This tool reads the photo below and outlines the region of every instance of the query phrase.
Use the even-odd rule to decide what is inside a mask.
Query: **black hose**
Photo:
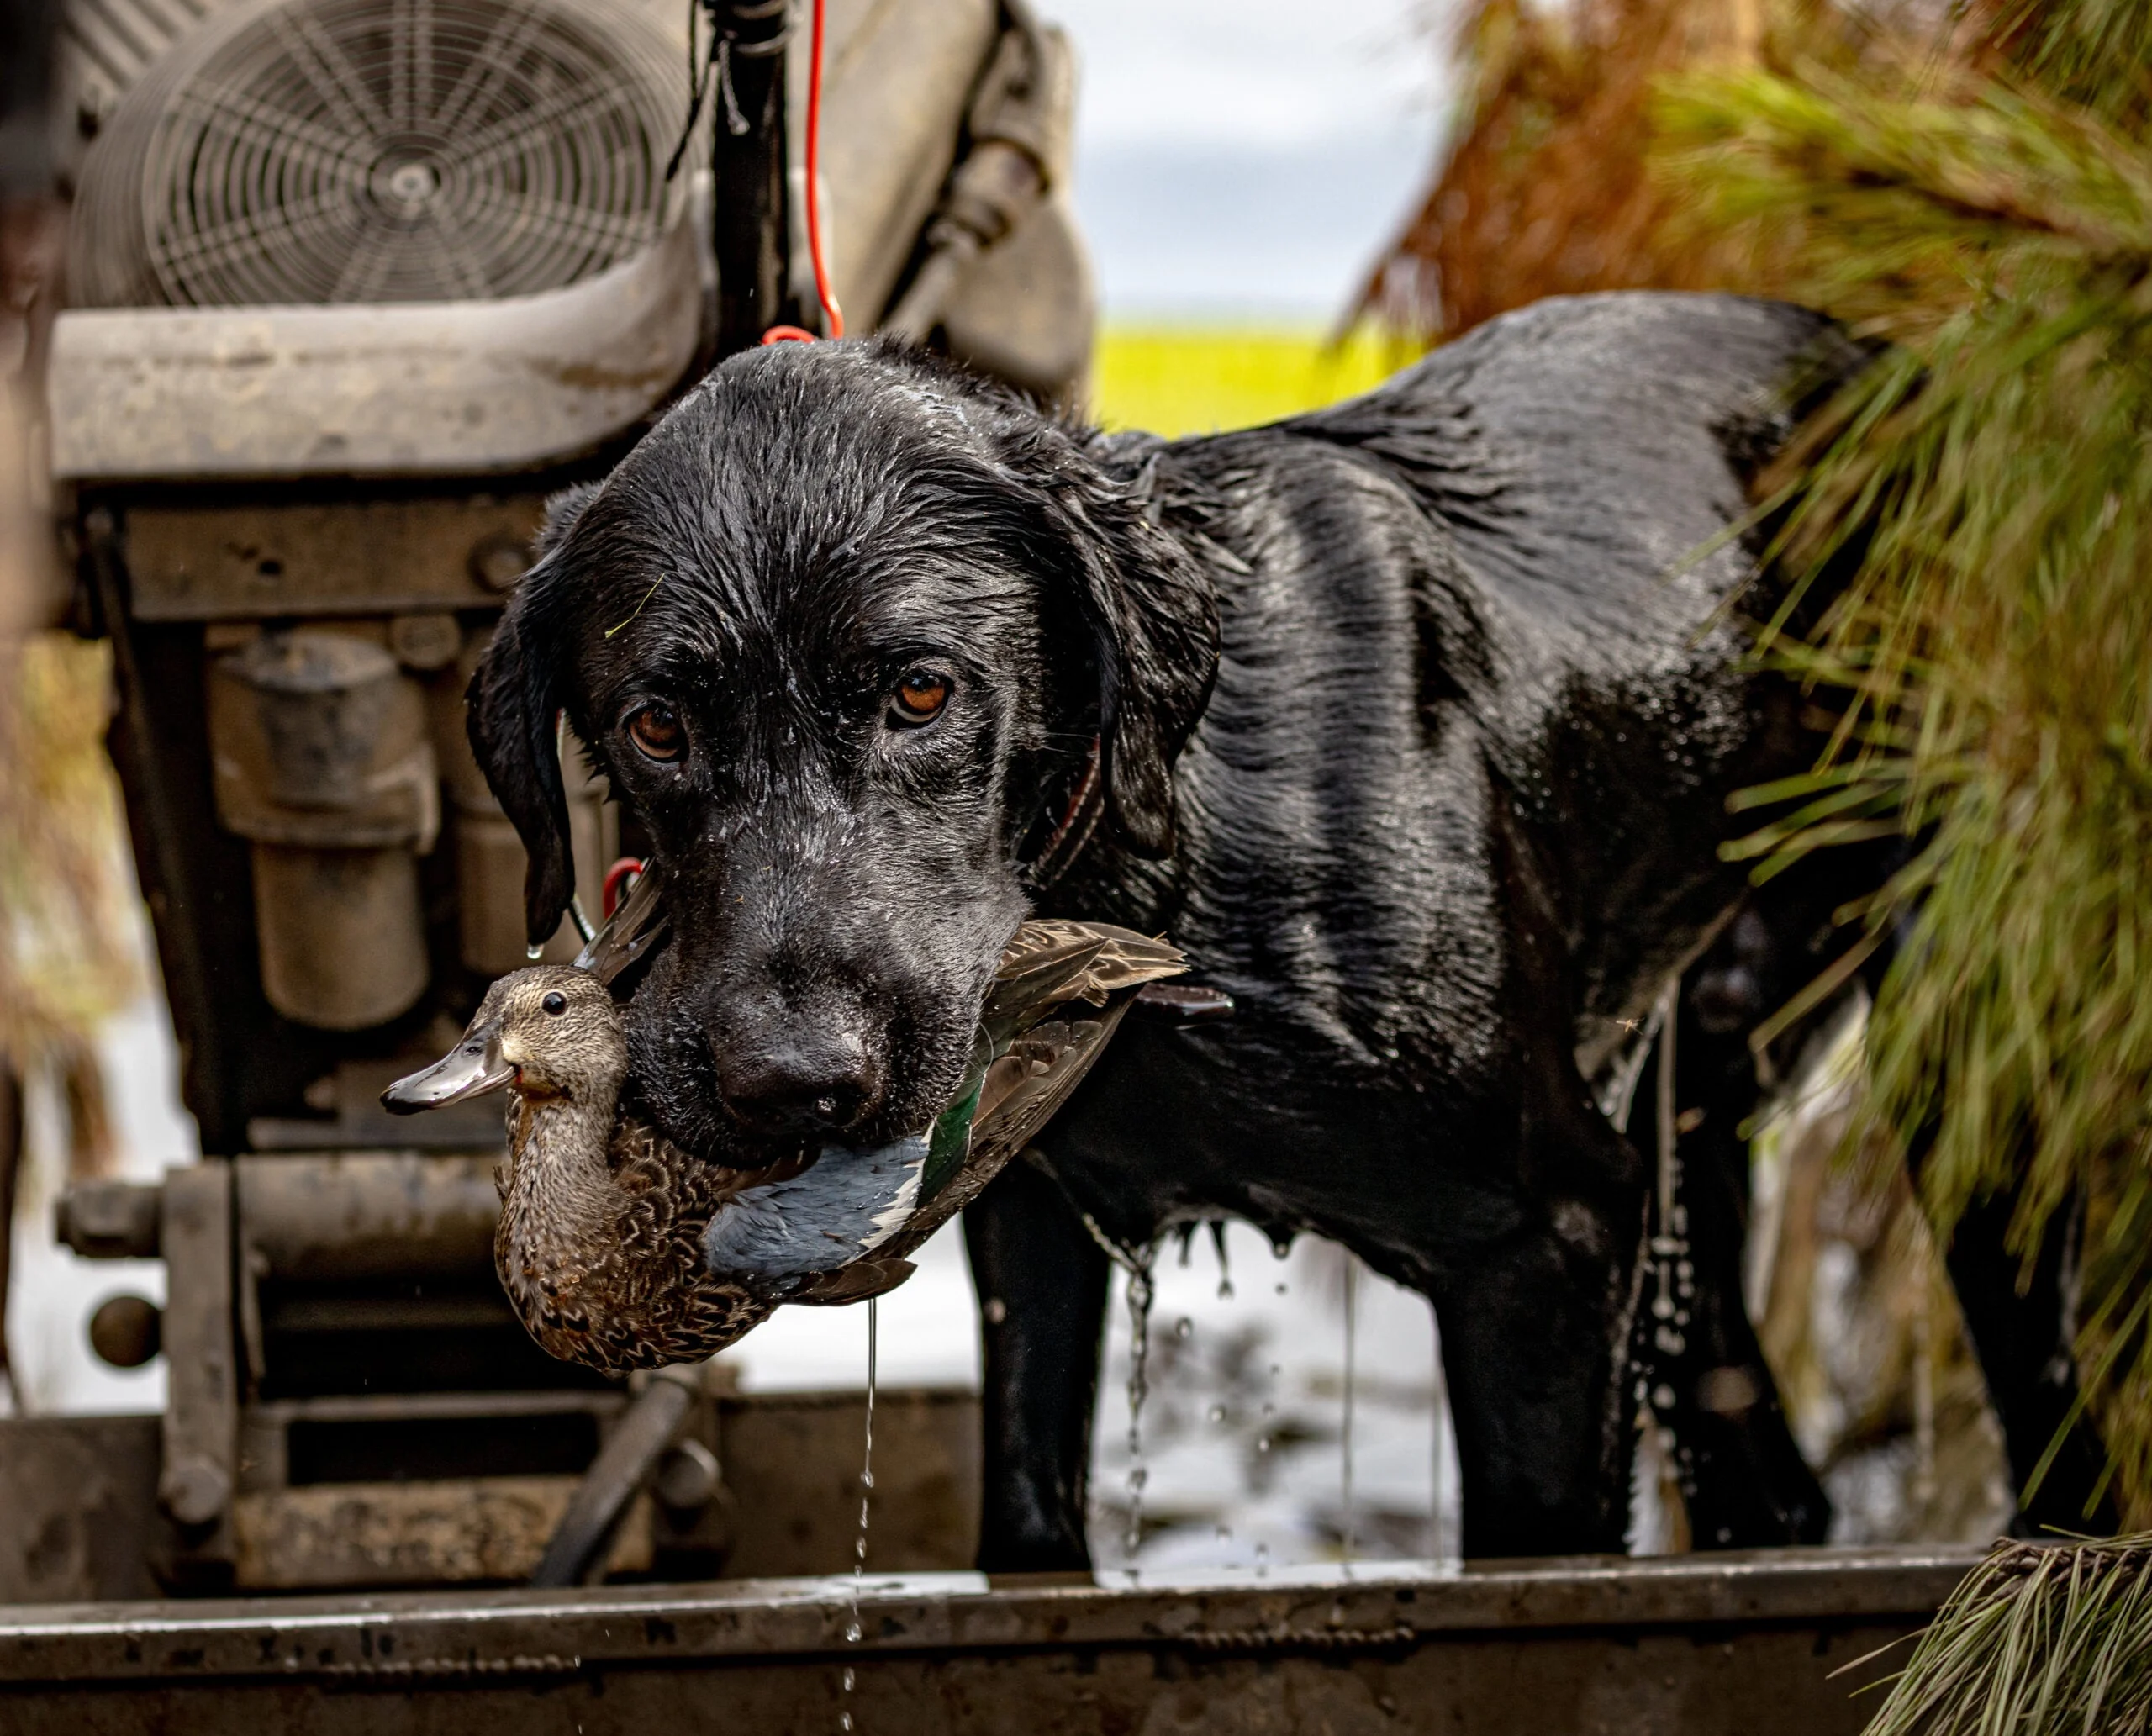
[[[691,1372],[667,1370],[657,1373],[625,1410],[576,1489],[530,1581],[535,1587],[560,1588],[584,1583],[599,1571],[616,1528],[630,1501],[648,1480],[659,1458],[672,1443],[698,1390]]]
[[[715,43],[723,48],[723,61],[714,67],[720,83],[710,139],[715,196],[711,243],[719,276],[715,352],[720,358],[757,345],[767,328],[791,318],[785,61],[792,14],[784,0],[702,0]]]

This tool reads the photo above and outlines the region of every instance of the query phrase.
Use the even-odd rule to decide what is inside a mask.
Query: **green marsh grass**
[[[1329,404],[1368,389],[1416,356],[1418,350],[1363,330],[1335,346],[1319,327],[1212,325],[1127,323],[1110,325],[1102,331],[1094,362],[1089,414],[1102,425],[1112,430],[1137,429],[1171,437],[1258,425]]]

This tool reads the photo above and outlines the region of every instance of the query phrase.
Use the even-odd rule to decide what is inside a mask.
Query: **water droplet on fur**
[[[1192,1336],[1194,1330],[1194,1322],[1189,1317],[1183,1317],[1177,1322],[1174,1328],[1175,1338],[1184,1341]]]
[[[1214,1424],[1222,1423],[1226,1418],[1226,1411],[1222,1404],[1213,1404],[1210,1408],[1208,1413],[1209,1421]]]
[[[1215,1526],[1215,1536],[1216,1540],[1222,1542],[1230,1541],[1232,1536],[1232,1528],[1226,1523],[1221,1522]]]

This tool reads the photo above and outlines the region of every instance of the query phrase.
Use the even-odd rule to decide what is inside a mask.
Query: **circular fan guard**
[[[559,288],[609,268],[650,245],[665,217],[664,168],[683,122],[677,56],[640,18],[545,0],[280,0],[217,18],[134,87],[89,155],[69,261],[72,299],[90,305],[243,305],[492,298]]]

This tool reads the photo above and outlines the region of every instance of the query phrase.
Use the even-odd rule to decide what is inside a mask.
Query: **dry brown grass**
[[[1682,220],[1691,202],[1687,187],[1664,173],[1656,112],[1669,84],[1688,75],[1823,66],[1843,71],[1933,56],[1933,7],[1903,0],[1477,0],[1464,10],[1453,49],[1460,75],[1459,119],[1416,212],[1369,275],[1350,315],[1432,344],[1546,296],[1629,288],[1782,291],[1791,279],[1791,258],[1755,233],[1738,235]]]
[[[1701,288],[1752,281],[1751,262],[1707,241],[1670,234],[1669,197],[1650,172],[1651,110],[1659,82],[1668,73],[1703,66],[1754,65],[1763,54],[1775,0],[1579,0],[1569,8],[1545,8],[1529,0],[1481,0],[1465,14],[1456,49],[1464,79],[1458,131],[1421,208],[1366,282],[1355,312],[1429,341],[1457,335],[1494,315],[1548,295],[1627,288]]]
[[[0,208],[0,1069],[15,1079],[49,1079],[66,1133],[70,1170],[77,1175],[102,1172],[112,1158],[111,1129],[92,1042],[101,1023],[142,990],[138,926],[116,781],[103,747],[111,690],[108,651],[36,626],[55,611],[59,581],[49,493],[40,470],[43,446],[34,408],[63,232],[63,209],[50,201],[19,200]]]
[[[110,1138],[91,1043],[101,1024],[142,991],[138,921],[122,842],[124,834],[117,785],[102,742],[110,702],[107,647],[50,631],[0,645],[0,1063],[20,1076],[50,1075],[70,1127],[71,1170],[95,1173],[108,1160]]]

